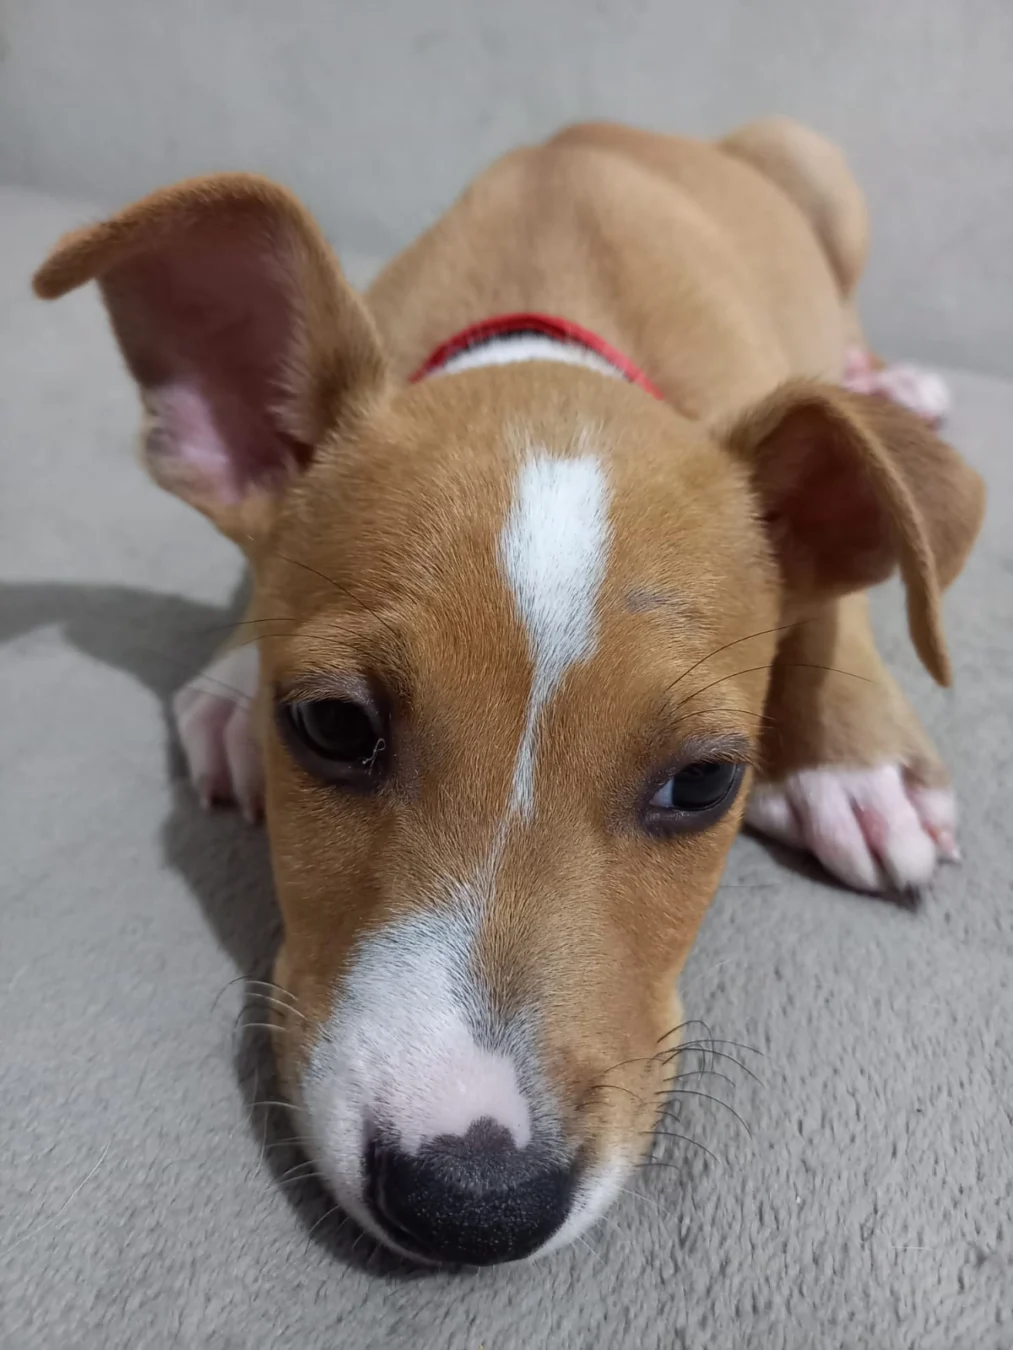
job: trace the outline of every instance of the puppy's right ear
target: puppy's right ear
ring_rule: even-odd
[[[55,298],[94,278],[98,282],[127,365],[139,385],[146,410],[145,454],[155,479],[211,517],[225,533],[242,540],[273,515],[272,505],[289,481],[309,463],[324,437],[353,423],[384,387],[385,365],[376,330],[361,300],[347,284],[329,247],[310,215],[286,189],[253,174],[224,174],[189,180],[149,195],[106,222],[65,236],[35,275],[34,288],[41,298]]]

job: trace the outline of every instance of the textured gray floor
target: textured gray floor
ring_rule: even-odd
[[[718,1105],[686,1098],[679,1129],[704,1143],[718,1159],[673,1139],[608,1218],[583,1244],[540,1263],[468,1276],[403,1276],[349,1243],[332,1218],[308,1234],[327,1206],[310,1188],[278,1185],[290,1156],[283,1117],[249,1103],[272,1094],[269,1066],[254,1032],[237,1049],[232,1032],[244,986],[229,982],[267,960],[274,923],[262,838],[229,816],[203,817],[180,781],[166,731],[165,699],[215,643],[239,571],[231,551],[199,518],[154,489],[130,459],[136,408],[91,294],[46,309],[27,297],[26,273],[78,209],[10,192],[0,195],[0,1070],[0,1345],[5,1350],[120,1350],[175,1346],[237,1350],[387,1347],[421,1350],[666,1350],[733,1347],[976,1350],[1013,1346],[1013,909],[1010,896],[1013,541],[1012,385],[956,375],[953,437],[990,480],[992,499],[984,540],[946,605],[958,684],[943,696],[916,669],[891,592],[879,606],[885,642],[953,765],[965,810],[963,867],[945,870],[917,914],[842,892],[742,839],[690,965],[683,989],[689,1014],[764,1053],[741,1052],[762,1083],[725,1062],[733,1083],[713,1082],[749,1124],[750,1136]]]

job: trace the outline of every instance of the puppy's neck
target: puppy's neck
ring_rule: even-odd
[[[583,367],[612,378],[628,380],[658,399],[664,398],[660,391],[639,368],[621,352],[592,331],[565,319],[537,313],[516,313],[498,316],[462,330],[440,345],[411,377],[412,382],[436,375],[451,374],[483,367],[529,361],[554,361]]]

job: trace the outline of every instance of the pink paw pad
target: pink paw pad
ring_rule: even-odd
[[[879,395],[908,408],[933,426],[939,426],[951,412],[951,396],[945,381],[935,373],[911,364],[895,364],[877,368],[868,352],[858,347],[849,350],[842,385],[852,392],[870,395]]]
[[[263,812],[263,769],[252,717],[252,705],[259,677],[259,657],[255,646],[249,645],[227,652],[178,692],[173,702],[174,715],[190,778],[205,809],[217,802],[235,802],[249,821],[255,821]]]
[[[919,888],[931,878],[939,861],[957,861],[955,797],[949,788],[927,788],[910,783],[900,764],[886,764],[866,769],[826,768],[803,770],[776,784],[762,784],[754,790],[746,814],[747,823],[758,831],[793,847],[812,852],[828,871],[853,888],[865,891]]]

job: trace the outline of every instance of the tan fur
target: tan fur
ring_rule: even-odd
[[[47,297],[98,276],[126,356],[143,387],[152,317],[144,307],[145,268],[184,234],[261,250],[291,326],[283,387],[263,416],[293,442],[285,474],[224,505],[202,483],[155,471],[247,548],[257,581],[251,616],[262,621],[260,718],[273,863],[286,933],[276,972],[307,1020],[281,1013],[277,1052],[292,1093],[357,940],[434,899],[446,878],[475,875],[503,817],[530,688],[531,660],[494,551],[524,445],[535,442],[562,456],[587,437],[609,466],[614,547],[599,605],[601,632],[595,657],[573,669],[545,714],[532,827],[508,834],[478,947],[483,974],[500,1007],[538,1006],[547,1062],[571,1141],[593,1156],[642,1151],[666,1070],[656,1046],[679,1018],[672,990],[717,882],[746,797],[712,830],[661,840],[637,828],[637,804],[646,782],[684,748],[738,735],[770,777],[826,760],[871,763],[894,752],[938,775],[934,756],[874,649],[860,589],[902,566],[914,640],[933,675],[949,678],[937,596],[962,564],[982,515],[978,478],[915,418],[815,383],[839,378],[854,323],[849,297],[866,251],[862,199],[838,153],[810,133],[779,120],[710,144],[602,125],[580,126],[500,160],[378,278],[362,304],[348,288],[309,216],[282,190],[242,175],[181,184],[62,244],[35,280]],[[323,689],[349,674],[377,681],[389,701],[398,753],[390,782],[372,796],[337,793],[296,766],[274,731],[271,704],[276,692]],[[666,403],[583,370],[535,363],[405,385],[407,374],[455,330],[492,315],[529,308],[560,315],[591,328],[631,357],[664,392]],[[799,662],[852,668],[869,681],[803,679]],[[856,485],[839,512],[837,482]]]
[[[884,666],[872,638],[866,595],[860,592],[818,609],[809,619],[785,635],[775,659],[766,709],[769,720],[764,737],[763,760],[765,774],[776,782],[799,770],[837,763],[871,768],[883,761],[885,751],[896,757],[915,781],[926,787],[943,786],[947,777],[930,742],[898,686]]]

